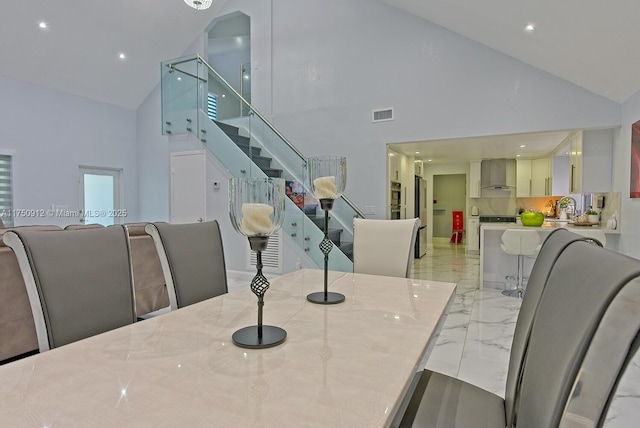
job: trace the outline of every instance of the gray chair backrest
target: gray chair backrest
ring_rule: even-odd
[[[516,393],[521,375],[522,363],[526,353],[534,317],[542,294],[545,288],[550,272],[563,250],[572,242],[586,240],[585,236],[581,236],[564,229],[556,229],[549,234],[543,243],[530,274],[526,289],[519,312],[512,343],[506,382],[505,397],[505,407],[507,426],[512,426]]]
[[[220,230],[217,220],[203,223],[181,224],[172,224],[159,222],[146,225],[145,230],[153,237],[160,259],[169,295],[169,301],[172,310],[196,303],[228,292],[225,261]]]
[[[584,421],[591,421],[590,426],[600,427],[604,425],[608,410],[625,370],[633,360],[640,346],[640,279],[636,278],[627,282],[610,303],[597,329],[581,366],[578,370],[578,376],[574,382],[570,400],[564,411],[561,422],[561,426],[585,426]]]
[[[97,228],[84,230],[44,231],[14,230],[6,233],[2,239],[15,252],[25,283],[35,323],[40,351],[44,351],[135,322],[135,316],[129,248],[123,228]]]
[[[515,424],[518,428],[537,427],[557,427],[560,422],[588,350],[598,344],[592,340],[609,306],[621,289],[630,281],[640,276],[640,261],[582,241],[570,243],[559,256],[550,273],[533,321],[527,353],[523,365],[521,384],[516,399]],[[611,348],[609,352],[613,355],[622,350]]]
[[[129,241],[134,284],[137,317],[142,317],[148,314],[169,306],[169,302],[168,293],[160,260],[153,238],[145,232],[145,228],[148,223],[128,223],[121,225],[126,232]]]

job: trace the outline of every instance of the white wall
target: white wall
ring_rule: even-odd
[[[283,0],[273,3],[272,51],[273,123],[306,155],[333,154],[347,156],[349,165],[349,175],[346,193],[358,206],[373,205],[382,214],[385,201],[385,143],[602,126],[618,126],[620,119],[619,105],[453,33],[376,1],[369,0],[306,2]],[[394,106],[396,120],[371,124],[371,109]]]
[[[77,210],[79,197],[79,165],[123,169],[124,207],[129,214],[123,221],[138,221],[137,191],[138,187],[136,136],[136,111],[121,108],[10,79],[0,78],[0,150],[11,150],[15,152],[13,158],[13,177],[14,209],[50,209],[52,204],[67,206],[71,210]],[[62,226],[79,222],[77,218],[53,217],[48,215],[43,218],[15,218],[14,225],[37,224],[54,224]]]
[[[640,198],[630,198],[630,164],[631,142],[631,125],[640,119],[640,91],[622,104],[622,127],[614,133],[613,174],[613,187],[615,191],[620,191],[622,212],[620,218],[621,228],[620,245],[619,249],[623,253],[640,259],[640,219]]]

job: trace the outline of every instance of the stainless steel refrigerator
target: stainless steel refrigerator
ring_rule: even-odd
[[[427,223],[427,211],[426,204],[427,200],[426,189],[426,181],[421,178],[423,177],[415,176],[414,197],[415,208],[414,209],[414,217],[420,218],[420,225],[416,239],[414,258],[420,258],[426,254],[427,244],[427,231],[426,227]]]

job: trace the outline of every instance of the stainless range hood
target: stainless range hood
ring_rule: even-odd
[[[514,159],[493,159],[489,160],[483,160],[481,163],[481,189],[510,190],[515,188],[516,178],[516,163]]]

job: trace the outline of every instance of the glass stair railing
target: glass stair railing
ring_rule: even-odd
[[[323,266],[324,255],[318,247],[324,236],[323,227],[324,213],[310,194],[307,176],[307,159],[208,64],[198,55],[187,56],[161,63],[162,121],[162,134],[167,135],[193,134],[214,155],[233,177],[280,177],[286,179],[288,199],[286,203],[283,231],[304,250],[319,267]],[[329,237],[336,244],[329,258],[329,269],[350,272],[353,268],[352,258],[353,238],[353,217],[365,217],[350,200],[343,196],[334,202],[333,208],[330,212]]]

